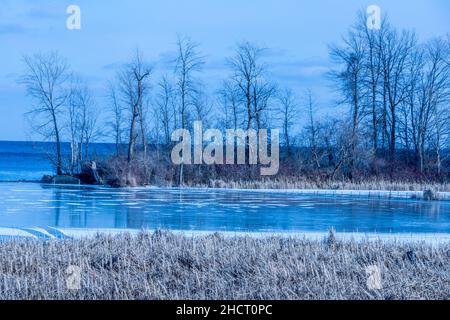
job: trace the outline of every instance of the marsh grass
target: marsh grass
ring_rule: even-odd
[[[344,190],[363,190],[386,191],[426,191],[430,190],[433,192],[450,192],[450,184],[446,182],[444,183],[425,182],[391,181],[380,179],[372,179],[364,181],[355,182],[345,181],[330,181],[321,179],[316,181],[298,178],[299,179],[279,178],[266,179],[250,181],[240,180],[231,181],[217,180],[210,180],[208,187],[217,188],[259,189],[321,189]]]
[[[450,299],[450,246],[434,246],[423,244],[404,244],[388,242],[340,242],[331,234],[332,239],[317,241],[278,237],[258,238],[238,236],[229,238],[218,234],[200,237],[189,237],[158,231],[154,233],[142,233],[138,235],[104,236],[81,240],[57,240],[48,242],[19,240],[0,243],[0,299],[7,299]],[[81,290],[68,290],[66,286],[66,269],[70,264],[81,268]],[[367,286],[367,266],[376,266],[381,270],[382,290],[370,290]]]

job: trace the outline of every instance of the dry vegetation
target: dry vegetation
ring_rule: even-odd
[[[188,165],[184,167],[184,186],[193,187],[248,189],[293,189],[361,190],[400,191],[419,191],[450,192],[450,179],[436,179],[432,177],[417,176],[407,170],[400,173],[401,169],[397,169],[398,177],[390,177],[385,175],[375,176],[362,172],[351,180],[342,176],[332,178],[327,170],[312,173],[306,170],[295,173],[291,159],[281,159],[279,174],[273,177],[262,177],[259,173],[259,166],[237,165]],[[161,158],[152,158],[147,162],[141,158],[128,164],[125,158],[114,158],[98,162],[100,174],[104,183],[116,187],[151,185],[161,187],[170,187],[179,186],[178,175],[178,167],[172,164],[166,150],[160,152]],[[93,179],[89,170],[83,176],[79,176],[84,183],[92,183]]]
[[[7,299],[450,299],[450,247],[421,244],[405,244],[381,242],[341,243],[331,236],[327,241],[320,242],[289,238],[256,238],[244,237],[228,238],[217,234],[194,238],[158,231],[154,233],[143,233],[137,236],[126,235],[113,237],[99,236],[94,239],[41,242],[20,240],[0,243],[0,299]],[[81,291],[66,290],[66,270],[69,265],[79,266],[82,270]],[[383,290],[371,290],[366,287],[367,276],[365,270],[368,265],[377,265],[381,270]]]
[[[435,183],[431,182],[427,183],[413,182],[390,181],[381,179],[373,179],[365,181],[356,182],[346,181],[332,181],[322,180],[318,181],[302,179],[293,179],[283,178],[281,179],[271,179],[251,181],[234,181],[212,180],[210,182],[209,187],[220,188],[256,189],[314,189],[348,190],[369,190],[392,191],[421,191],[430,190],[434,192],[450,192],[450,183]]]

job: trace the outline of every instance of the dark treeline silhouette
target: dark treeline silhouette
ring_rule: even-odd
[[[158,76],[139,49],[130,61],[119,70],[107,87],[108,105],[103,108],[97,107],[87,86],[73,74],[64,59],[56,53],[24,57],[28,72],[21,78],[35,104],[29,114],[34,129],[48,140],[55,141],[54,162],[57,174],[80,174],[88,161],[89,145],[99,136],[109,136],[116,144],[116,154],[98,166],[106,182],[117,185],[217,185],[262,180],[257,166],[241,165],[173,165],[170,158],[172,132],[177,129],[192,129],[193,121],[202,121],[204,128],[244,129],[280,128],[282,145],[279,174],[271,180],[282,181],[314,181],[321,186],[337,181],[357,182],[376,180],[411,182],[447,182],[449,177],[450,96],[450,38],[434,38],[422,44],[413,31],[398,30],[385,17],[379,30],[368,28],[365,14],[359,14],[356,22],[338,45],[330,45],[330,57],[334,66],[329,73],[329,80],[339,97],[332,115],[318,117],[317,97],[308,89],[299,97],[289,88],[282,87],[273,81],[265,57],[266,49],[249,42],[237,43],[233,55],[227,59],[228,76],[224,78],[220,88],[207,88],[201,79],[206,58],[201,54],[199,45],[187,37],[178,36],[172,72]],[[72,151],[70,159],[64,159],[59,148],[63,140],[71,141]],[[99,123],[99,117],[109,118],[107,122]]]
[[[450,39],[437,38],[421,44],[413,31],[399,31],[390,24],[387,18],[384,19],[380,30],[369,30],[365,18],[362,14],[344,39],[344,45],[331,47],[331,57],[340,66],[330,74],[341,94],[342,102],[350,107],[350,116],[346,125],[347,145],[344,151],[347,165],[347,175],[351,180],[357,171],[368,171],[374,175],[387,174],[391,177],[397,176],[403,172],[414,177],[433,176],[440,179],[448,172],[448,138],[450,126]]]

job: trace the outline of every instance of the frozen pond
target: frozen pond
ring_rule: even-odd
[[[79,228],[153,229],[157,228],[175,230],[204,231],[300,232],[317,231],[325,231],[334,226],[338,232],[416,233],[426,234],[433,233],[450,234],[450,201],[429,202],[404,199],[391,200],[387,199],[372,199],[342,196],[338,197],[283,193],[220,190],[164,189],[118,189],[50,186],[29,183],[0,183],[0,227],[28,228],[35,227]]]

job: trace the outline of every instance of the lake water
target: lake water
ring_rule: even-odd
[[[325,231],[334,226],[337,231],[392,233],[441,233],[450,234],[450,202],[430,202],[407,200],[383,200],[341,196],[335,197],[240,191],[217,190],[143,189],[123,190],[100,188],[45,186],[35,183],[17,183],[17,181],[38,181],[45,174],[51,174],[53,170],[47,154],[54,146],[50,143],[16,142],[0,142],[0,227],[30,228],[35,227],[80,228],[110,228],[125,229],[158,228],[176,230],[211,231],[254,231],[292,232]],[[114,152],[114,146],[109,144],[94,144],[91,149],[94,157],[106,156]],[[70,149],[68,144],[63,144],[63,154],[69,154]]]
[[[52,163],[48,154],[54,149],[54,143],[38,142],[27,142],[5,141],[0,141],[0,182],[23,181],[38,181],[46,174],[52,174],[53,170]],[[100,158],[114,153],[114,145],[110,144],[92,144],[90,150],[91,157]],[[62,143],[62,154],[65,159],[69,159],[70,151],[70,143]]]
[[[112,228],[125,229],[158,228],[175,230],[216,231],[293,232],[326,231],[333,226],[339,232],[416,233],[450,233],[450,201],[432,202],[409,200],[383,200],[341,196],[337,197],[305,195],[286,193],[270,193],[243,191],[175,189],[120,189],[46,186],[34,183],[0,183],[0,227],[14,227],[18,228],[41,227],[76,228]]]

